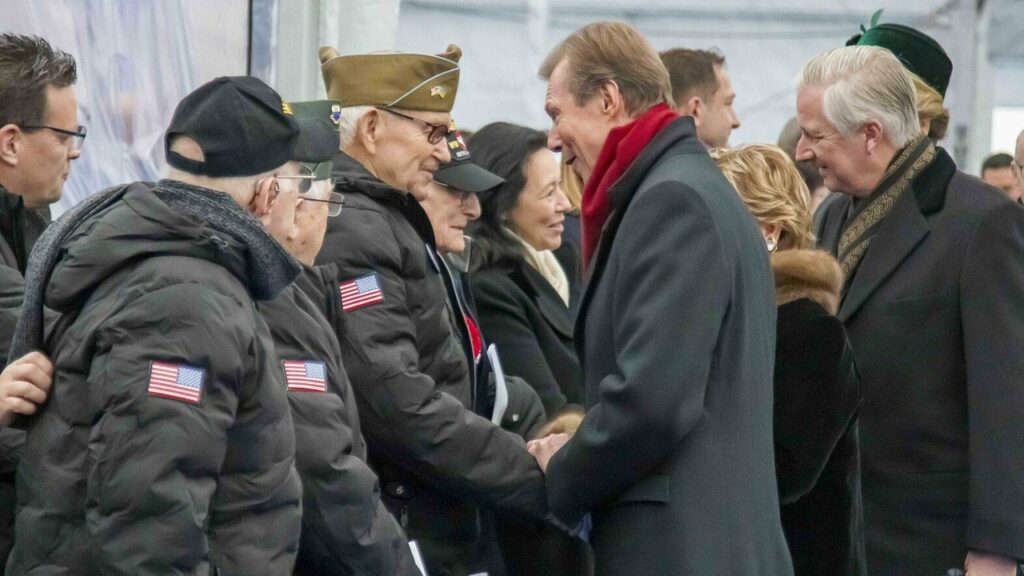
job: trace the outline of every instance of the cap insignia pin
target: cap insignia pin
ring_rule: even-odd
[[[439,97],[443,99],[446,97],[446,89],[442,86],[438,85],[433,87],[430,92],[430,95]]]

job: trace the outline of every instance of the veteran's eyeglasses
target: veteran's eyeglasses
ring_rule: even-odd
[[[77,151],[82,149],[87,133],[87,127],[80,125],[77,127],[77,131],[71,131],[54,127],[42,125],[24,125],[19,127],[24,131],[48,130],[57,134],[60,141],[69,147],[69,149]]]
[[[334,180],[329,178],[317,177],[313,168],[305,164],[301,164],[297,175],[274,175],[275,197],[280,191],[277,180],[296,180],[298,184],[298,197],[304,201],[328,203],[328,217],[336,217],[341,213],[344,203],[344,195],[340,193],[331,191],[327,193],[327,198],[319,198],[311,192],[314,181],[327,181],[327,190],[334,190]]]
[[[305,201],[328,203],[328,217],[335,217],[341,214],[344,204],[344,195],[337,192],[330,192],[327,199],[301,195],[298,197]],[[332,186],[333,188],[333,182],[331,182]]]
[[[298,192],[300,196],[308,193],[312,187],[313,182],[317,179],[312,169],[304,164],[299,167],[299,174],[295,175],[275,175],[273,178],[277,180],[298,180]]]
[[[386,107],[379,107],[378,109],[413,122],[427,130],[427,139],[430,144],[436,144],[446,137],[448,132],[448,124],[435,124],[396,111],[396,110]]]

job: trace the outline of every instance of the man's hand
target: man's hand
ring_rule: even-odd
[[[977,551],[971,551],[967,554],[965,562],[966,576],[1017,576],[1017,561],[1011,558],[995,554]]]
[[[49,359],[40,352],[31,352],[13,362],[5,368],[0,376],[0,426],[9,426],[17,414],[30,415],[35,413],[38,405],[45,402],[52,383],[53,368]]]
[[[553,434],[543,438],[530,441],[527,445],[528,452],[533,455],[542,471],[546,473],[546,468],[551,457],[563,446],[567,443],[570,438],[568,434],[561,433],[559,434]]]

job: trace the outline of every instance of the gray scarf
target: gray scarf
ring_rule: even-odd
[[[248,249],[248,287],[254,298],[260,300],[272,299],[301,273],[301,267],[263,228],[260,221],[244,210],[227,194],[171,180],[163,180],[155,185],[144,183],[135,184],[150,187],[166,203],[173,208],[193,214],[201,218],[213,229],[230,235],[240,240]],[[121,199],[131,184],[106,189],[91,196],[61,216],[39,238],[30,257],[25,279],[25,291],[21,313],[13,337],[8,362],[18,358],[31,351],[41,349],[43,342],[43,309],[46,286],[66,240],[80,225]]]

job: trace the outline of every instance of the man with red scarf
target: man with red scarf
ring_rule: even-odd
[[[652,47],[634,28],[621,23],[599,22],[576,31],[553,50],[540,70],[548,85],[545,107],[553,122],[548,142],[585,182],[582,211],[584,250],[589,282],[581,302],[575,336],[584,373],[588,413],[574,436],[552,435],[529,447],[545,471],[551,513],[566,526],[578,526],[589,512],[597,575],[669,574],[792,575],[792,567],[780,525],[772,445],[772,382],[775,330],[773,282],[765,243],[749,213],[697,139],[692,118],[678,117],[667,104],[670,78]]]

